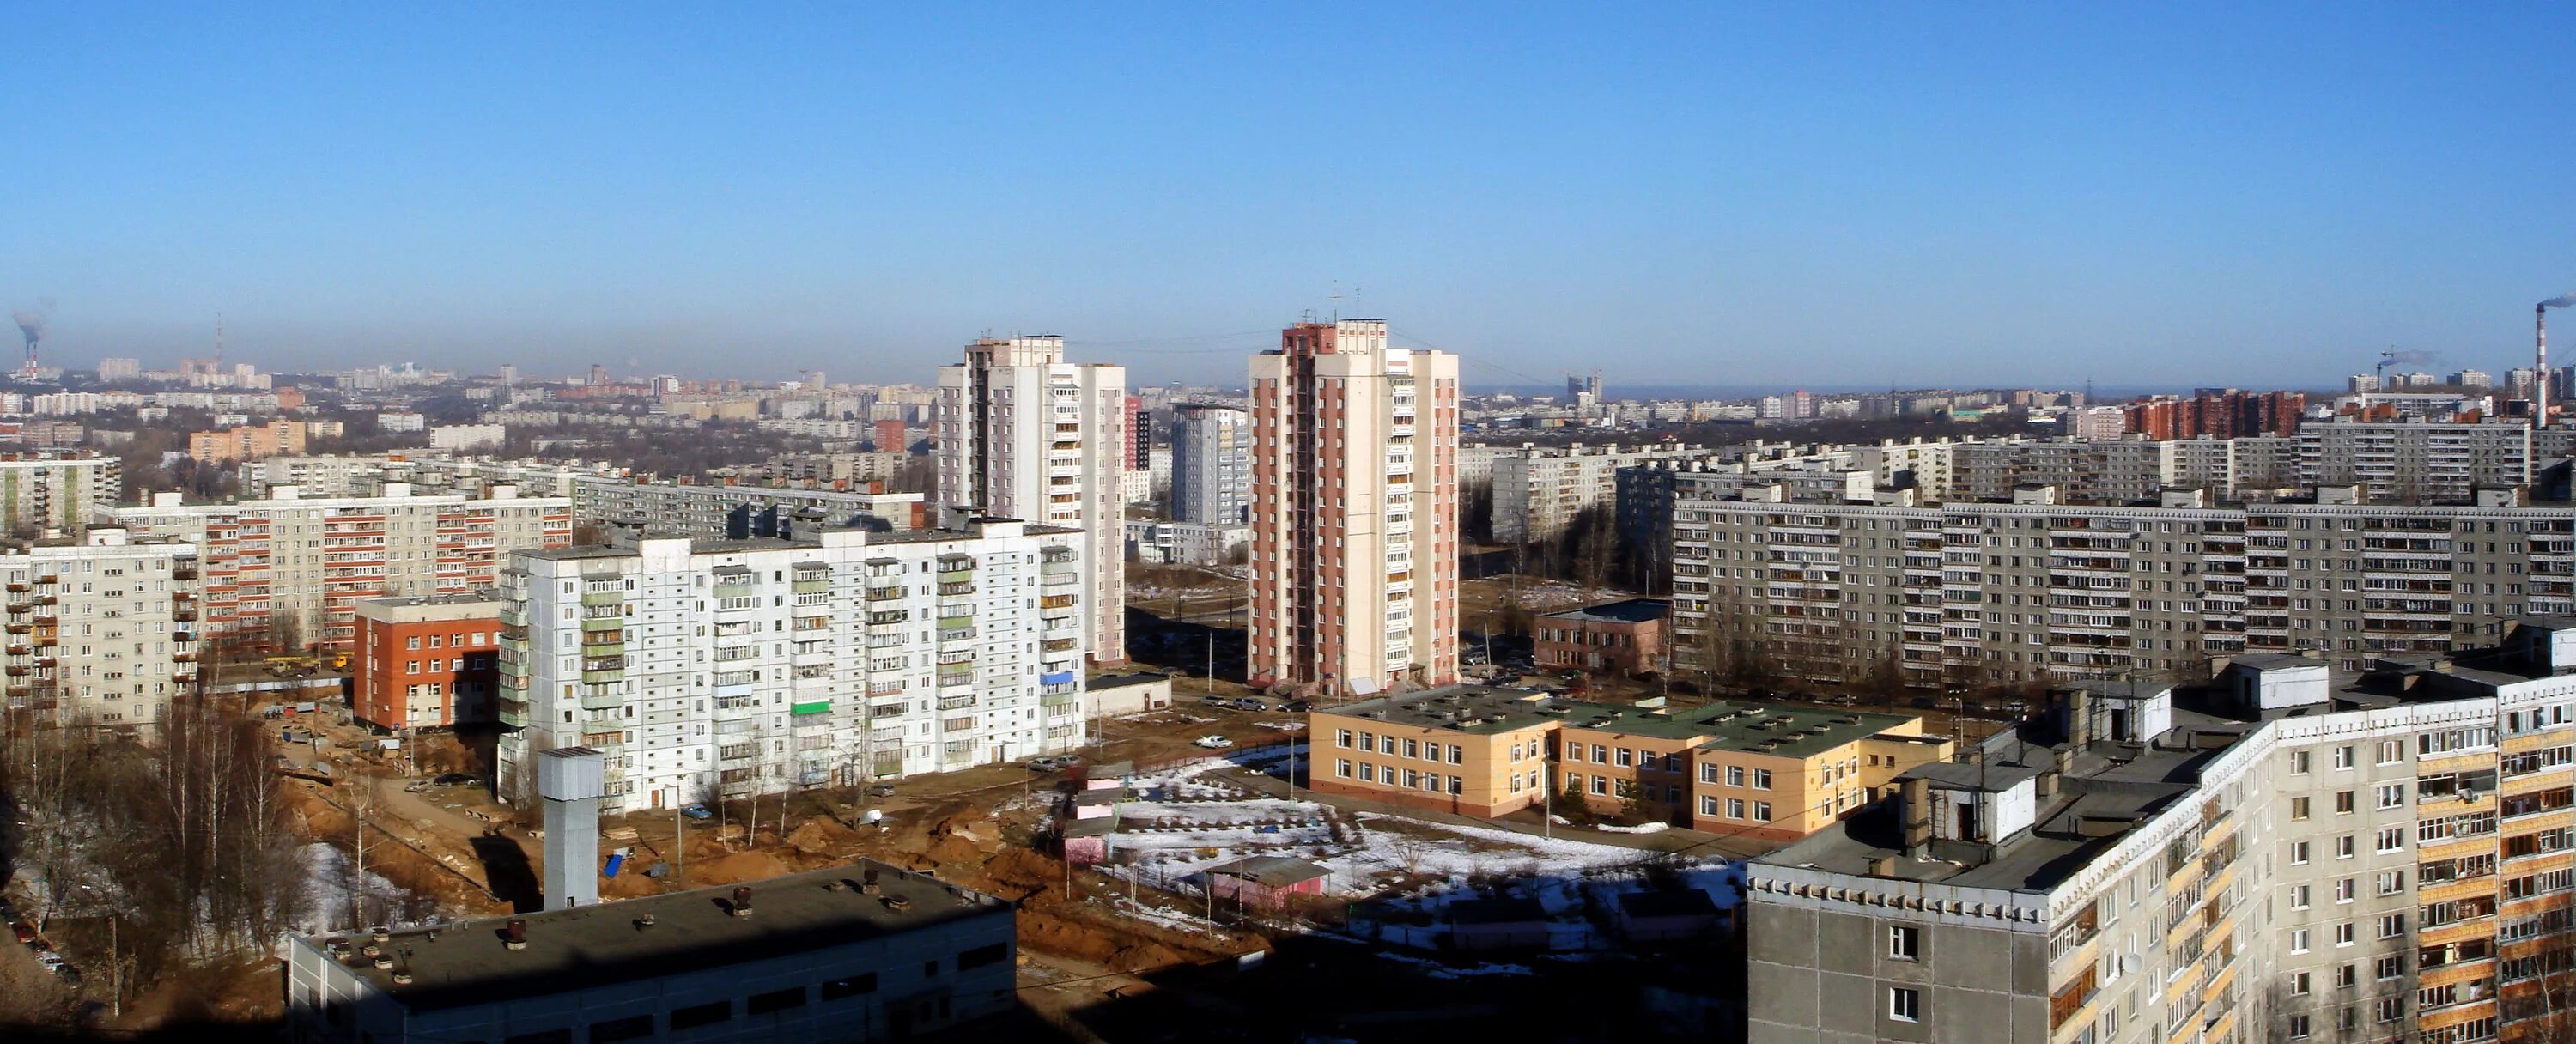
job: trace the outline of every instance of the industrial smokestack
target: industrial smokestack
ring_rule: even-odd
[[[2526,485],[2533,480],[2537,468],[2537,433],[2548,424],[2549,386],[2552,375],[2548,363],[2546,329],[2546,314],[2548,309],[2576,306],[2576,293],[2568,293],[2540,302],[2535,306],[2537,384],[2534,394],[2533,414],[2530,429],[2532,437],[2526,449]]]
[[[12,317],[24,340],[25,360],[22,373],[32,378],[38,366],[38,347],[53,309],[53,300],[43,298],[34,307],[13,310]]]

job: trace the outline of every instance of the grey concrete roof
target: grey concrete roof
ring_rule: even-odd
[[[371,940],[362,932],[309,937],[299,942],[321,948],[334,938],[347,942],[351,972],[413,1010],[459,1007],[704,970],[911,931],[928,930],[963,917],[1009,913],[1002,900],[882,863],[866,861],[751,883],[753,916],[731,915],[732,886],[718,886],[588,907],[524,914],[527,946],[515,951],[503,945],[508,916],[482,918],[435,927],[399,930],[383,945],[396,955],[394,969],[376,969],[355,954]],[[863,895],[858,887],[868,870],[876,871],[881,895]],[[407,970],[413,981],[398,985],[392,979],[395,970]],[[891,897],[909,902],[901,912],[887,906]]]
[[[1636,598],[1622,601],[1543,614],[1542,618],[1550,619],[1621,623],[1640,623],[1664,618],[1670,612],[1670,602],[1662,599]]]
[[[1329,869],[1304,860],[1281,856],[1260,855],[1248,857],[1206,869],[1209,874],[1220,874],[1245,880],[1270,888],[1285,887],[1330,876]]]

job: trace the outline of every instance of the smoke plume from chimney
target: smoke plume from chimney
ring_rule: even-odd
[[[2576,293],[2569,293],[2540,302],[2538,307],[2542,309],[2576,307]]]
[[[12,316],[26,344],[31,348],[42,340],[47,323],[53,310],[53,300],[43,298],[33,307],[13,310]]]

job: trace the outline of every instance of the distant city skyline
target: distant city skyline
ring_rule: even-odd
[[[532,374],[612,369],[778,379],[815,367],[844,379],[920,381],[983,333],[1062,333],[1076,358],[1127,364],[1140,382],[1241,383],[1244,359],[1308,313],[1389,318],[1396,344],[1458,352],[1469,387],[1533,382],[1592,366],[1706,385],[2334,386],[2392,344],[2500,375],[2527,355],[2529,303],[2576,287],[2576,212],[2562,198],[2576,137],[2561,130],[2576,9],[2118,9],[1710,10],[1681,5],[1600,12],[1368,6],[1124,13],[487,9],[468,15],[376,9],[163,9],[148,17],[73,5],[21,10],[0,87],[14,157],[0,172],[13,211],[0,261],[0,307],[56,300],[46,357],[62,365],[209,354],[221,310],[229,357],[289,371],[400,359],[482,373],[510,361]]]

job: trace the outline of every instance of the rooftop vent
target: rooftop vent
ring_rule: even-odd
[[[733,890],[730,911],[733,917],[749,917],[753,914],[752,897],[752,889],[747,886],[738,886]]]
[[[507,922],[504,930],[505,948],[515,951],[525,949],[527,944],[527,932],[525,919],[514,917]]]
[[[862,894],[875,895],[880,891],[878,880],[879,871],[874,868],[867,868],[863,873],[860,889]]]
[[[883,898],[883,903],[888,910],[900,913],[909,909],[911,902],[905,895],[888,895]]]

